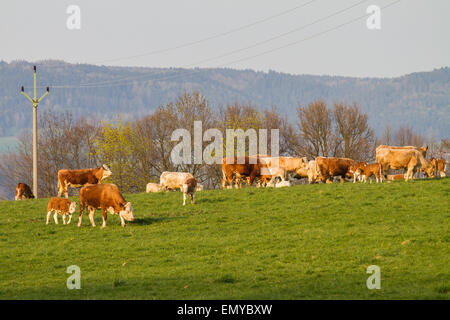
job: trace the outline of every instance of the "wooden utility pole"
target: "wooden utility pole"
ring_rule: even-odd
[[[38,198],[37,189],[37,110],[38,104],[49,92],[49,87],[46,88],[46,92],[40,97],[42,98],[37,99],[37,89],[36,70],[36,66],[34,66],[34,97],[32,98],[27,95],[24,91],[24,86],[21,87],[21,93],[32,103],[33,109],[33,193],[36,199]]]

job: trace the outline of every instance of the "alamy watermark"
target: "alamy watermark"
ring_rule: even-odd
[[[376,289],[381,289],[381,274],[380,267],[376,265],[372,265],[367,267],[366,273],[371,274],[368,278],[366,282],[367,288],[371,290]]]
[[[76,289],[81,289],[81,271],[79,266],[75,265],[72,265],[68,267],[66,273],[71,274],[67,279],[66,284],[66,285],[69,290]]]
[[[66,10],[66,13],[70,15],[69,16],[66,21],[66,25],[67,29],[72,30],[77,30],[81,29],[81,10],[79,6],[77,5],[69,5]]]
[[[191,132],[185,128],[181,128],[174,130],[171,136],[171,141],[178,142],[172,150],[170,155],[172,163],[176,165],[185,164],[202,164],[203,162],[207,164],[222,164],[224,147],[224,138],[222,132],[216,128],[207,129],[203,134],[202,121],[194,121],[193,144],[193,153],[191,148],[192,144]],[[245,163],[246,147],[246,141],[248,138],[248,147],[249,163],[254,164],[258,163],[257,157],[251,157],[258,154],[263,155],[267,155],[268,129],[259,129],[257,134],[256,129],[251,128],[245,131],[241,129],[226,129],[225,148],[226,164],[232,164],[235,160],[239,164]],[[270,129],[270,143],[271,157],[279,157],[279,129]],[[203,150],[203,142],[208,142],[211,141]]]

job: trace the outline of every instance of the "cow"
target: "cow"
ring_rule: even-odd
[[[98,184],[104,179],[112,175],[111,171],[104,163],[100,168],[86,169],[82,169],[72,170],[62,169],[58,171],[58,197],[61,197],[61,194],[64,193],[65,197],[68,198],[68,186],[75,188],[79,188],[87,184]]]
[[[261,157],[261,163],[265,164],[270,171],[273,176],[280,177],[283,182],[288,178],[287,175],[292,174],[299,174],[300,170],[307,168],[308,161],[306,157],[299,158],[295,157]],[[279,170],[280,167],[283,170]]]
[[[125,221],[134,221],[132,204],[124,199],[118,188],[115,184],[88,184],[80,189],[80,209],[78,227],[81,227],[84,210],[87,206],[89,212],[89,216],[92,227],[95,227],[94,216],[96,209],[101,209],[103,221],[102,228],[106,227],[107,213],[108,212],[112,214],[118,214],[121,220],[121,226],[125,228]]]
[[[428,146],[424,147],[424,146],[419,147],[413,146],[392,146],[384,145],[380,145],[375,149],[377,150],[385,148],[392,149],[411,149],[416,150],[420,152],[425,159],[428,148]]]
[[[222,160],[222,188],[232,188],[233,180],[234,182],[235,188],[240,188],[242,179],[246,179],[250,187],[256,179],[261,177],[261,168],[268,168],[263,164],[261,164],[261,158],[252,159],[253,157],[244,156],[246,157],[224,157]],[[266,171],[265,175],[270,175],[270,171]]]
[[[168,172],[166,171],[161,174],[160,179],[160,184],[162,189],[167,191],[168,190],[175,190],[180,189],[183,194],[183,207],[186,203],[187,195],[190,195],[191,203],[194,204],[194,199],[197,186],[197,181],[191,173],[185,172]]]
[[[315,160],[310,160],[306,165],[301,167],[300,169],[296,170],[296,178],[298,177],[303,178],[307,178],[309,183],[311,184],[316,182],[318,176],[318,172],[317,172]]]
[[[368,178],[370,178],[373,174],[376,178],[376,181],[378,184],[379,180],[382,184],[382,178],[381,165],[378,163],[373,163],[369,164],[365,164],[356,168],[355,172],[355,176],[359,176],[362,178],[361,181],[366,182]]]
[[[197,183],[196,191],[203,191],[204,189],[203,185],[199,183]]]
[[[446,160],[442,158],[438,159],[434,158],[431,158],[430,161],[433,168],[433,172],[435,176],[438,176],[438,172],[440,176],[441,177],[446,177]]]
[[[62,215],[63,223],[65,226],[66,222],[66,215],[70,216],[67,224],[71,224],[70,223],[72,219],[72,215],[76,210],[76,201],[70,201],[69,199],[63,198],[51,197],[48,203],[47,210],[47,215],[46,224],[48,225],[51,214],[54,210],[54,217],[55,224],[58,224],[58,214]]]
[[[433,177],[433,169],[430,163],[425,159],[424,154],[426,153],[426,149],[420,150],[414,147],[398,147],[380,146],[376,148],[376,160],[381,166],[382,173],[383,175],[391,169],[397,170],[402,169],[406,169],[405,180],[406,181],[413,178],[413,176],[419,168],[422,168],[429,177]]]
[[[148,183],[146,186],[146,193],[156,192],[160,192],[161,191],[161,187],[160,184],[154,183]]]
[[[402,180],[405,178],[405,174],[397,174],[395,175],[387,175],[387,180],[391,181]]]
[[[275,184],[275,186],[276,188],[287,187],[291,186],[291,183],[288,181],[281,181]]]
[[[364,160],[363,162],[358,162],[350,166],[349,171],[350,174],[353,174],[353,183],[356,183],[357,178],[360,182],[361,181],[361,177],[359,173],[357,175],[356,170],[366,165],[367,164]]]
[[[340,176],[341,183],[345,182],[345,178],[351,178],[354,176],[349,172],[350,166],[357,164],[356,161],[348,158],[323,157],[316,157],[315,162],[316,160],[316,169],[318,173],[318,180],[323,182],[330,183],[332,182],[332,177]]]
[[[30,187],[27,184],[23,183],[18,183],[16,187],[15,196],[15,200],[32,199],[34,198],[34,196],[32,192]]]

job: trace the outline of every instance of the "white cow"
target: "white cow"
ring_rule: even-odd
[[[146,186],[146,192],[148,193],[153,192],[157,192],[161,191],[161,187],[160,184],[154,183],[148,183]]]
[[[161,189],[166,191],[169,190],[175,190],[180,189],[183,193],[183,206],[186,202],[187,195],[189,195],[191,199],[191,203],[194,204],[194,199],[197,186],[197,181],[191,173],[183,172],[168,172],[166,171],[161,174],[160,179],[160,183]]]

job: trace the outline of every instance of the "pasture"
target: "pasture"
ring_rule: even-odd
[[[97,228],[92,228],[86,215],[81,228],[77,228],[78,216],[76,212],[70,225],[54,224],[45,225],[47,199],[0,202],[0,299],[450,299],[450,178],[409,182],[301,185],[287,188],[246,188],[239,190],[216,190],[197,192],[195,205],[182,206],[182,194],[178,192],[123,195],[133,203],[135,220],[122,229],[118,216],[109,215],[106,228],[101,230],[101,212],[96,211]],[[81,268],[81,290],[66,289],[67,267],[74,264]],[[381,290],[369,290],[366,286],[368,265],[378,265],[381,269]]]

